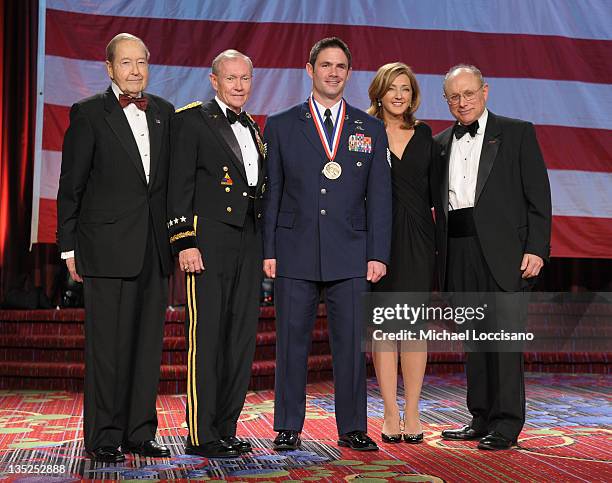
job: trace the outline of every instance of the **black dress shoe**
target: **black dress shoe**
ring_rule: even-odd
[[[406,443],[413,444],[418,444],[422,442],[423,442],[424,436],[423,432],[419,433],[407,433],[403,434],[403,438]]]
[[[495,431],[492,431],[480,440],[478,445],[478,449],[491,450],[506,450],[517,444],[517,440],[512,440]]]
[[[281,430],[273,442],[275,450],[296,450],[301,444],[301,439],[298,431],[290,430]]]
[[[122,450],[126,453],[132,453],[147,457],[169,457],[170,453],[169,449],[165,446],[160,444],[154,440],[150,440],[137,443],[126,443],[122,444]]]
[[[186,444],[185,449],[186,454],[200,456],[208,458],[235,458],[240,456],[239,450],[222,440],[217,440],[215,441],[209,442],[196,446],[190,444]]]
[[[348,447],[354,450],[359,451],[375,451],[379,449],[375,442],[363,431],[353,431],[346,434],[340,436],[337,442],[338,445],[344,447]]]
[[[468,425],[466,425],[459,429],[443,430],[441,434],[442,438],[448,440],[462,440],[466,441],[479,439],[486,435],[487,433],[483,431],[478,431]]]
[[[91,451],[86,451],[90,458],[98,462],[111,463],[116,463],[125,461],[125,457],[123,453],[117,448],[113,447],[101,447],[95,449]]]
[[[238,449],[239,452],[244,453],[252,451],[252,444],[247,441],[238,439],[234,436],[228,436],[223,438],[223,441],[227,443],[228,445]]]

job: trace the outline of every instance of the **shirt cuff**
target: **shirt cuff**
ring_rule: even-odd
[[[64,260],[71,258],[74,258],[74,250],[72,250],[70,251],[61,253],[61,259]]]

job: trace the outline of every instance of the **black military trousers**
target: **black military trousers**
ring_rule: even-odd
[[[467,398],[467,405],[472,417],[471,426],[478,431],[490,432],[495,430],[511,440],[517,439],[525,422],[525,404],[524,361],[522,352],[506,352],[501,342],[496,348],[490,345],[484,349],[476,347],[466,354]],[[451,292],[503,292],[494,279],[487,265],[477,236],[448,237],[447,282],[446,291]],[[512,312],[517,319],[524,318],[522,308],[517,304],[515,308],[510,307],[505,313]],[[507,293],[506,301],[514,294]]]
[[[203,258],[205,270],[199,274],[186,275],[187,301],[186,333],[188,356],[187,404],[186,415],[190,444],[196,446],[229,436],[235,436],[238,418],[243,407],[250,378],[259,313],[259,300],[263,274],[262,270],[263,250],[261,233],[256,227],[251,212],[246,218],[245,227],[236,227],[217,221],[204,218],[196,218],[197,243]]]
[[[150,224],[148,238],[142,271],[138,276],[131,278],[84,277],[85,328],[84,436],[86,449],[92,450],[105,446],[119,447],[124,442],[137,443],[155,438],[157,427],[156,398],[158,388],[163,342],[163,332],[168,296],[168,277],[163,276],[152,228]]]

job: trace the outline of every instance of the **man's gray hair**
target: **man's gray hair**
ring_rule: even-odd
[[[228,60],[239,58],[245,60],[249,64],[251,73],[252,73],[253,69],[253,65],[250,58],[244,54],[234,49],[229,49],[222,52],[215,57],[212,63],[212,73],[218,76],[219,70],[219,66],[223,61]]]
[[[116,49],[118,43],[124,41],[135,41],[141,43],[145,51],[147,62],[149,59],[150,53],[144,42],[140,38],[128,33],[120,33],[113,37],[107,45],[106,50],[106,60],[111,63],[114,61]]]
[[[474,74],[479,80],[482,87],[485,83],[484,78],[480,70],[476,66],[469,64],[457,64],[449,69],[444,78],[443,86],[444,90],[448,79],[454,75],[458,71],[462,70],[466,70]]]

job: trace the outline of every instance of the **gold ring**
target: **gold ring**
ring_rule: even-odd
[[[184,270],[188,270],[189,268],[188,264],[187,266],[186,264],[184,267]]]

